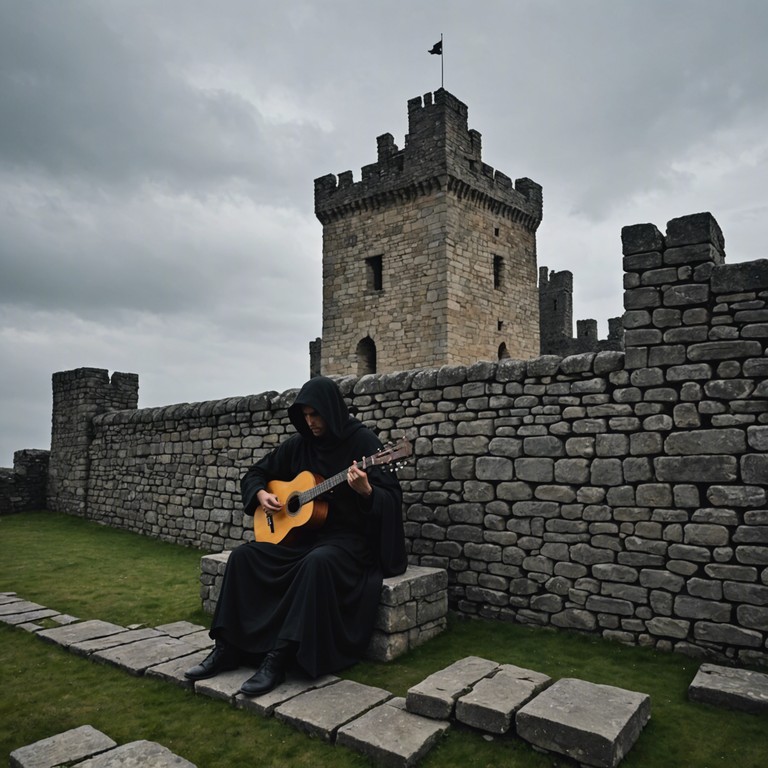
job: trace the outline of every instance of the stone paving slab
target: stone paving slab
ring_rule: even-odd
[[[111,623],[99,620],[89,620],[73,624],[49,629],[38,632],[37,636],[43,639],[69,648],[73,644],[126,631],[124,627]]]
[[[0,605],[0,616],[11,615],[46,609],[46,606],[30,601],[16,598]]]
[[[5,614],[0,617],[0,622],[12,625],[25,625],[46,618],[50,618],[57,615],[57,611],[45,608],[14,614]]]
[[[550,676],[513,665],[502,665],[493,676],[479,680],[470,692],[460,697],[456,702],[455,713],[456,720],[466,725],[499,735],[507,732],[513,723],[515,713],[526,703],[552,683]]]
[[[706,663],[701,665],[688,690],[688,696],[690,700],[753,713],[768,712],[768,674]]]
[[[175,684],[187,688],[192,688],[193,682],[189,680],[184,676],[184,672],[203,661],[208,655],[208,650],[199,650],[190,655],[172,659],[166,662],[152,666],[146,669],[145,674],[148,677],[155,677]]]
[[[242,684],[256,672],[256,668],[246,667],[240,667],[238,669],[222,673],[212,678],[195,682],[194,687],[195,692],[215,698],[222,699],[232,703]]]
[[[208,631],[205,627],[186,621],[178,621],[154,627],[159,631],[174,637],[184,637],[195,633],[204,632],[208,638],[208,644],[212,644]]]
[[[276,718],[312,735],[317,735],[327,741],[332,741],[339,728],[376,706],[391,698],[391,694],[383,689],[346,680],[340,680],[339,682],[301,694],[278,706],[273,710]]]
[[[517,712],[515,722],[518,736],[541,749],[566,755],[585,765],[600,768],[615,768],[634,744],[650,717],[650,697],[645,694],[571,678],[562,678],[530,701]]]
[[[152,637],[161,636],[155,629],[142,628],[144,629],[129,629],[123,632],[77,642],[71,643],[69,649],[73,652],[79,655],[93,655],[98,658],[100,652],[118,646],[124,645]]]
[[[185,635],[180,636],[180,639],[183,639],[186,644],[193,646],[197,649],[207,649],[208,652],[212,651],[214,646],[207,630],[205,631],[200,631]]]
[[[10,768],[50,768],[86,758],[115,747],[117,743],[106,735],[89,725],[85,725],[36,742],[13,751],[10,755]]]
[[[468,692],[479,680],[492,674],[498,670],[500,664],[475,656],[469,656],[429,676],[407,691],[406,706],[411,713],[438,719],[449,719],[453,714],[456,700]]]
[[[247,696],[243,694],[236,694],[234,702],[236,707],[246,710],[253,711],[265,717],[271,716],[277,706],[305,692],[339,682],[340,678],[334,675],[327,675],[313,680],[309,678],[289,676],[284,683],[269,692],[257,697]]]
[[[383,768],[410,768],[423,758],[450,726],[449,722],[427,718],[408,712],[405,708],[405,698],[396,698],[375,707],[356,719],[338,729],[335,744],[347,747],[361,753]]]
[[[66,625],[78,622],[81,620],[73,615],[57,613],[55,616],[51,617],[52,621],[60,625]]]
[[[198,650],[196,646],[187,642],[183,639],[175,638],[159,634],[125,645],[121,645],[94,653],[93,657],[97,660],[113,664],[134,675],[142,675],[149,667],[181,657],[186,657]]]
[[[157,743],[144,740],[138,740],[115,748],[107,752],[74,764],[71,768],[196,768],[195,764],[175,754],[165,747]]]

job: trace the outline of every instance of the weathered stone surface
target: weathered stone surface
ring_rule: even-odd
[[[188,643],[184,638],[174,638],[166,635],[160,634],[140,641],[114,647],[92,654],[95,659],[113,664],[132,674],[138,675],[143,674],[147,668],[181,657],[186,657],[200,649],[199,645]]]
[[[84,725],[44,739],[13,751],[10,755],[10,768],[50,768],[84,759],[113,748],[118,744],[106,735],[89,725]]]
[[[456,700],[471,689],[471,687],[481,679],[491,674],[500,666],[495,662],[477,657],[471,656],[460,660],[442,670],[434,673],[407,691],[406,706],[409,712],[437,719],[446,719],[452,716]]]
[[[167,748],[157,743],[144,740],[138,740],[115,748],[109,751],[77,763],[77,768],[145,768],[150,765],[154,768],[197,768],[193,763],[175,754]]]
[[[81,655],[95,654],[97,658],[101,652],[114,647],[127,645],[150,638],[163,637],[165,636],[156,630],[149,628],[141,628],[139,629],[128,629],[119,633],[72,643],[69,645],[70,650]]]
[[[36,635],[45,640],[67,647],[74,644],[121,633],[126,631],[125,627],[99,620],[91,620],[41,631]]]
[[[748,670],[726,667],[708,663],[702,664],[688,689],[688,695],[691,700],[724,707],[755,713],[768,711],[768,674]]]
[[[644,694],[570,678],[564,678],[556,682],[519,710],[515,719],[517,734],[536,747],[568,756],[582,764],[602,768],[615,768],[633,746],[650,717],[650,697]]]
[[[278,706],[274,710],[275,717],[294,726],[298,729],[330,741],[334,738],[338,729],[369,710],[391,698],[391,694],[382,689],[346,680],[340,680],[339,682],[301,694]]]
[[[417,764],[429,751],[449,727],[449,722],[422,717],[406,711],[403,699],[394,699],[372,709],[353,721],[339,728],[336,739],[338,745],[347,747],[363,754],[372,760],[375,765],[385,768],[408,768]]]
[[[146,676],[158,678],[186,688],[191,688],[194,684],[184,676],[184,672],[203,661],[209,655],[210,649],[207,649],[198,651],[187,656],[183,656],[161,663],[148,667],[145,672]]]
[[[465,724],[491,733],[502,734],[508,731],[518,709],[551,683],[551,678],[541,673],[511,665],[506,664],[500,666],[495,674],[478,681],[469,693],[463,695],[456,701],[455,712],[456,720]]]
[[[235,706],[242,709],[256,712],[263,716],[271,716],[276,707],[303,693],[337,683],[341,680],[336,675],[326,675],[313,680],[302,676],[294,676],[290,673],[284,682],[271,691],[259,696],[254,697],[241,694],[237,694],[234,700]]]
[[[241,667],[235,670],[224,672],[212,678],[197,681],[193,684],[195,692],[232,703],[235,697],[238,693],[242,684],[256,672],[256,668],[246,667]]]

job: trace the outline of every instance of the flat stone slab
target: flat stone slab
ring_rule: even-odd
[[[204,627],[187,621],[179,621],[154,627],[157,630],[173,637],[182,637],[200,632],[204,632],[208,634],[208,630]],[[212,640],[208,637],[208,645],[212,644]]]
[[[517,712],[515,719],[517,735],[536,747],[568,756],[585,765],[600,768],[615,768],[632,747],[650,718],[650,697],[645,694],[571,678],[562,678],[530,701]]]
[[[199,650],[198,646],[189,643],[183,638],[176,638],[160,634],[145,639],[114,647],[93,654],[94,659],[113,664],[135,675],[141,675],[150,667],[181,657],[186,657]]]
[[[127,629],[122,632],[72,643],[70,644],[69,649],[73,652],[80,655],[89,655],[93,654],[95,658],[99,658],[101,652],[114,647],[128,644],[154,637],[160,636],[160,633],[153,629],[144,628],[142,629]]]
[[[406,698],[406,708],[411,713],[438,719],[449,719],[453,714],[456,700],[470,691],[478,681],[495,673],[499,667],[498,663],[475,656],[469,656],[429,676],[415,686],[408,690]]]
[[[115,747],[116,742],[103,733],[89,725],[85,725],[36,742],[13,751],[10,755],[10,768],[50,768],[84,759]]]
[[[38,632],[37,637],[69,648],[72,644],[127,631],[124,627],[100,620],[90,620],[73,624],[49,629]]]
[[[242,709],[256,712],[263,716],[271,716],[277,706],[305,692],[319,688],[339,682],[340,678],[333,675],[326,675],[314,680],[302,677],[293,677],[289,675],[286,681],[271,691],[256,697],[248,696],[238,693],[235,697],[235,706]]]
[[[17,599],[12,599],[0,605],[0,616],[4,616],[16,614],[20,614],[25,612],[38,611],[47,607],[30,601],[15,598]]]
[[[505,734],[514,722],[514,715],[522,706],[551,684],[551,678],[544,674],[512,665],[501,665],[496,673],[477,682],[470,692],[460,697],[456,702],[455,713],[456,720],[464,724],[493,734]]]
[[[361,753],[383,768],[410,768],[424,757],[450,726],[449,722],[427,718],[405,711],[405,699],[397,698],[375,707],[356,719],[338,729],[336,743]]]
[[[301,694],[275,708],[274,713],[276,718],[312,735],[317,735],[327,741],[332,741],[339,728],[390,698],[392,694],[382,689],[346,680],[340,680],[339,682]]]
[[[239,692],[241,685],[256,672],[256,668],[246,667],[241,667],[235,670],[224,672],[212,678],[195,682],[194,687],[195,692],[215,698],[221,699],[233,703],[234,698]]]
[[[45,618],[51,618],[59,613],[55,610],[40,607],[40,609],[13,614],[5,614],[0,616],[0,621],[10,625],[22,626],[39,620]]]
[[[173,659],[150,667],[145,670],[146,677],[155,677],[175,684],[187,688],[192,688],[193,682],[187,679],[184,674],[187,670],[203,661],[208,656],[209,652],[207,649],[198,651],[188,656]]]
[[[726,667],[706,663],[701,665],[688,690],[688,695],[690,700],[753,713],[768,712],[768,674],[746,670]]]
[[[115,748],[109,751],[75,764],[72,768],[148,768],[196,768],[195,764],[175,754],[165,747],[157,743],[144,740],[138,740]]]

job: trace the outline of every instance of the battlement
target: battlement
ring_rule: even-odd
[[[361,168],[361,181],[355,182],[351,170],[315,178],[315,214],[325,224],[360,210],[376,208],[440,190],[447,190],[462,198],[468,198],[492,207],[500,215],[520,222],[531,231],[535,231],[542,219],[542,191],[540,185],[527,178],[519,178],[514,183],[510,177],[482,161],[482,138],[480,132],[468,128],[468,106],[448,92],[442,89],[408,100],[408,131],[403,149],[399,148],[389,132],[377,137],[377,161]]]

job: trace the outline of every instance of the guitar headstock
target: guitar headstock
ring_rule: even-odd
[[[395,443],[389,443],[376,454],[372,458],[372,465],[386,465],[398,462],[408,458],[412,455],[413,451],[411,443],[403,437]]]

